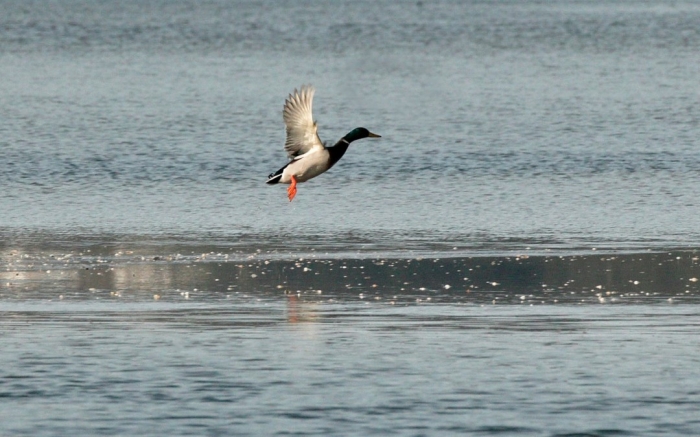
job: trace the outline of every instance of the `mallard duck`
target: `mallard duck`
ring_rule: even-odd
[[[290,160],[286,165],[268,176],[267,184],[290,184],[287,191],[290,203],[297,193],[296,183],[308,181],[332,168],[343,156],[351,142],[368,137],[375,138],[381,137],[362,127],[355,128],[338,141],[334,146],[326,147],[317,134],[317,123],[313,120],[312,111],[312,102],[315,91],[312,86],[302,86],[299,91],[295,90],[285,101],[283,116],[286,127],[286,139],[284,148]]]

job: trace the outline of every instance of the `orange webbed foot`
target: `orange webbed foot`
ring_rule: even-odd
[[[289,201],[291,202],[296,195],[297,191],[296,184],[297,186],[297,181],[295,176],[291,176],[291,183],[287,190],[288,194]]]

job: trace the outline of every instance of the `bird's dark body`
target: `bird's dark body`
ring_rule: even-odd
[[[343,138],[337,142],[334,146],[327,148],[330,155],[329,165],[328,168],[332,168],[343,156],[346,152],[349,146],[350,142]]]

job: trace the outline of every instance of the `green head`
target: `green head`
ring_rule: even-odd
[[[368,138],[380,138],[381,136],[373,133],[363,127],[359,127],[354,129],[345,135],[344,139],[349,143],[361,139]]]

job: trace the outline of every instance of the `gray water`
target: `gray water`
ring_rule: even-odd
[[[0,34],[1,190],[2,228],[13,230],[38,229],[151,234],[280,235],[308,238],[350,234],[399,244],[416,236],[476,244],[514,238],[568,245],[698,244],[700,224],[696,198],[700,161],[697,151],[700,123],[699,4],[692,2],[558,2],[552,5],[535,2],[323,2],[279,4],[272,2],[17,2],[4,2]],[[299,197],[289,206],[283,188],[265,186],[266,176],[286,162],[281,107],[288,93],[306,82],[318,87],[314,109],[322,139],[333,142],[358,125],[383,134],[383,139],[358,141],[332,172],[301,187]]]
[[[293,2],[9,0],[0,9],[0,435],[371,435],[700,435],[697,322],[700,228],[697,188],[700,182],[700,4],[680,1],[439,2],[339,1]],[[301,186],[292,204],[281,186],[265,186],[266,175],[285,164],[282,104],[290,91],[308,82],[317,87],[314,109],[321,138],[332,143],[354,127],[365,126],[383,138],[356,142],[333,170]]]
[[[600,435],[696,435],[699,427],[698,357],[697,312],[693,307],[535,307],[423,306],[386,309],[358,304],[303,304],[235,300],[216,304],[106,304],[16,305],[3,316],[2,393],[3,432],[7,435],[406,435],[435,435],[440,434],[593,436]]]

